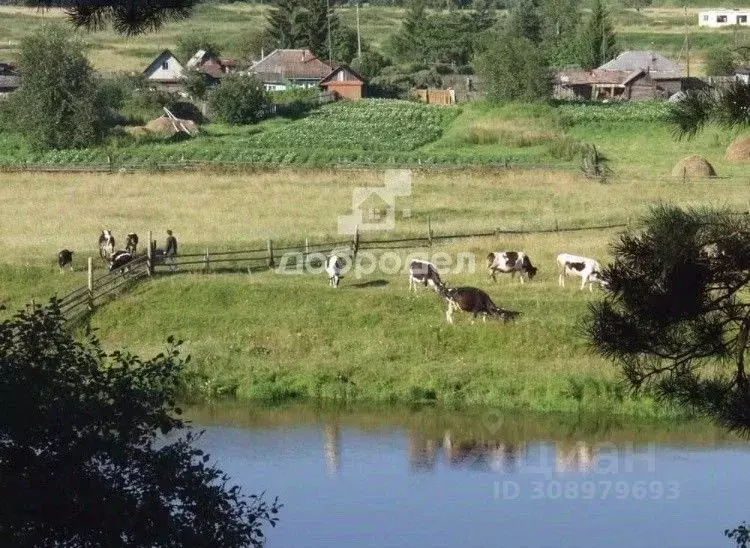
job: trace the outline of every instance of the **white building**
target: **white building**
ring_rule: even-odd
[[[699,12],[699,26],[705,26],[714,28],[735,25],[750,26],[750,9],[717,9]]]
[[[157,87],[171,91],[175,91],[181,88],[184,68],[174,55],[169,50],[165,50],[158,55],[144,71],[144,74],[149,82]]]

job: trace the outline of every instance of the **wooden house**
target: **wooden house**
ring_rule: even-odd
[[[162,89],[166,91],[178,91],[182,89],[183,83],[182,79],[184,74],[185,69],[169,49],[161,52],[144,71],[144,75],[149,83],[158,89]]]
[[[671,94],[665,89],[646,72],[642,70],[628,72],[626,71],[597,69],[590,70],[578,69],[567,69],[556,72],[554,86],[554,98],[559,99],[609,100],[642,100],[666,98]]]
[[[261,81],[267,91],[283,91],[290,87],[300,87],[304,88],[317,87],[323,79],[332,74],[333,67],[318,59],[309,49],[277,49],[253,64],[247,71]]]
[[[320,86],[327,91],[331,93],[337,98],[357,100],[363,98],[364,79],[350,68],[342,66],[335,69],[328,75],[320,81]]]
[[[4,98],[9,94],[19,88],[21,84],[21,77],[15,70],[14,66],[9,63],[0,62],[0,99]]]

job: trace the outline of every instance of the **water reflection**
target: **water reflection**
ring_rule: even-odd
[[[192,408],[187,417],[203,425],[230,424],[253,428],[300,427],[316,426],[322,430],[322,454],[326,473],[333,476],[340,472],[347,448],[347,433],[368,430],[375,435],[401,431],[396,443],[403,443],[409,471],[415,473],[432,473],[441,465],[449,469],[511,474],[522,472],[550,474],[613,472],[640,459],[642,469],[649,466],[650,447],[656,444],[686,446],[712,446],[718,442],[741,443],[730,435],[702,423],[674,425],[626,425],[599,417],[589,420],[579,417],[553,416],[517,418],[484,413],[458,415],[431,409],[402,412],[393,409],[355,410],[329,410],[298,406],[286,408],[253,408],[241,405],[225,405],[218,407]]]

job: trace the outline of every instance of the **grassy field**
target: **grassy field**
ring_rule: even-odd
[[[122,346],[147,355],[161,350],[169,333],[185,340],[185,350],[193,356],[188,387],[201,396],[232,395],[266,401],[299,398],[380,402],[437,402],[449,405],[490,405],[546,411],[596,410],[650,417],[669,414],[648,399],[633,400],[619,385],[616,368],[591,353],[579,328],[588,302],[599,295],[556,286],[554,256],[563,250],[606,259],[613,230],[458,240],[431,250],[477,255],[477,271],[448,275],[449,283],[485,287],[499,305],[524,312],[517,324],[471,324],[463,317],[453,327],[446,325],[443,303],[431,292],[409,295],[404,272],[347,276],[338,290],[329,289],[324,275],[284,275],[280,273],[183,274],[157,278],[98,311],[90,322],[109,349]],[[352,187],[383,184],[380,172],[339,170],[321,171],[288,170],[256,174],[78,175],[5,174],[0,196],[6,212],[0,221],[0,247],[4,264],[0,271],[0,303],[6,304],[5,316],[34,297],[37,301],[85,282],[84,257],[94,254],[99,229],[110,227],[121,240],[124,232],[153,230],[160,241],[166,228],[174,229],[185,251],[255,245],[269,236],[281,241],[337,239],[337,217],[350,212]],[[709,204],[746,208],[748,185],[731,179],[686,183],[630,180],[599,184],[568,172],[511,170],[455,173],[417,172],[410,197],[398,200],[395,234],[424,234],[428,217],[436,234],[491,228],[534,228],[576,226],[634,219],[658,200],[688,205]],[[506,278],[493,285],[482,269],[484,255],[498,249],[525,249],[541,271],[531,285]],[[77,273],[58,274],[53,260],[60,247],[76,250]]]
[[[123,37],[106,30],[81,35],[90,46],[90,56],[95,68],[106,72],[119,71],[142,71],[161,50],[175,47],[179,36],[192,31],[206,31],[217,41],[225,55],[233,57],[244,57],[248,36],[262,28],[269,6],[237,2],[228,4],[203,4],[198,6],[192,18],[183,22],[169,24],[158,33],[135,37]],[[619,47],[623,50],[634,49],[655,49],[683,63],[686,57],[684,49],[685,15],[682,1],[677,8],[672,0],[666,0],[639,12],[631,9],[624,9],[615,2],[612,7]],[[710,29],[698,27],[698,9],[719,5],[713,0],[709,0],[687,8],[687,26],[691,34],[691,75],[702,75],[704,55],[709,47],[747,41],[750,29]],[[46,20],[60,20],[65,17],[61,12],[52,10],[43,12],[21,7],[0,7],[0,59],[6,57],[12,58],[16,55],[19,41]],[[405,12],[402,8],[383,6],[372,6],[365,4],[360,11],[361,32],[364,42],[377,49],[382,49],[388,39],[398,28]],[[351,27],[355,26],[355,10],[351,7],[338,7],[338,12],[344,23]],[[732,4],[738,7],[749,3],[743,0]]]

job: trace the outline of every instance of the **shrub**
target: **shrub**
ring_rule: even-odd
[[[255,123],[260,119],[263,109],[268,103],[267,96],[260,82],[252,76],[241,74],[232,74],[223,79],[219,87],[211,93],[209,100],[210,108],[219,120],[229,124],[244,124]]]

